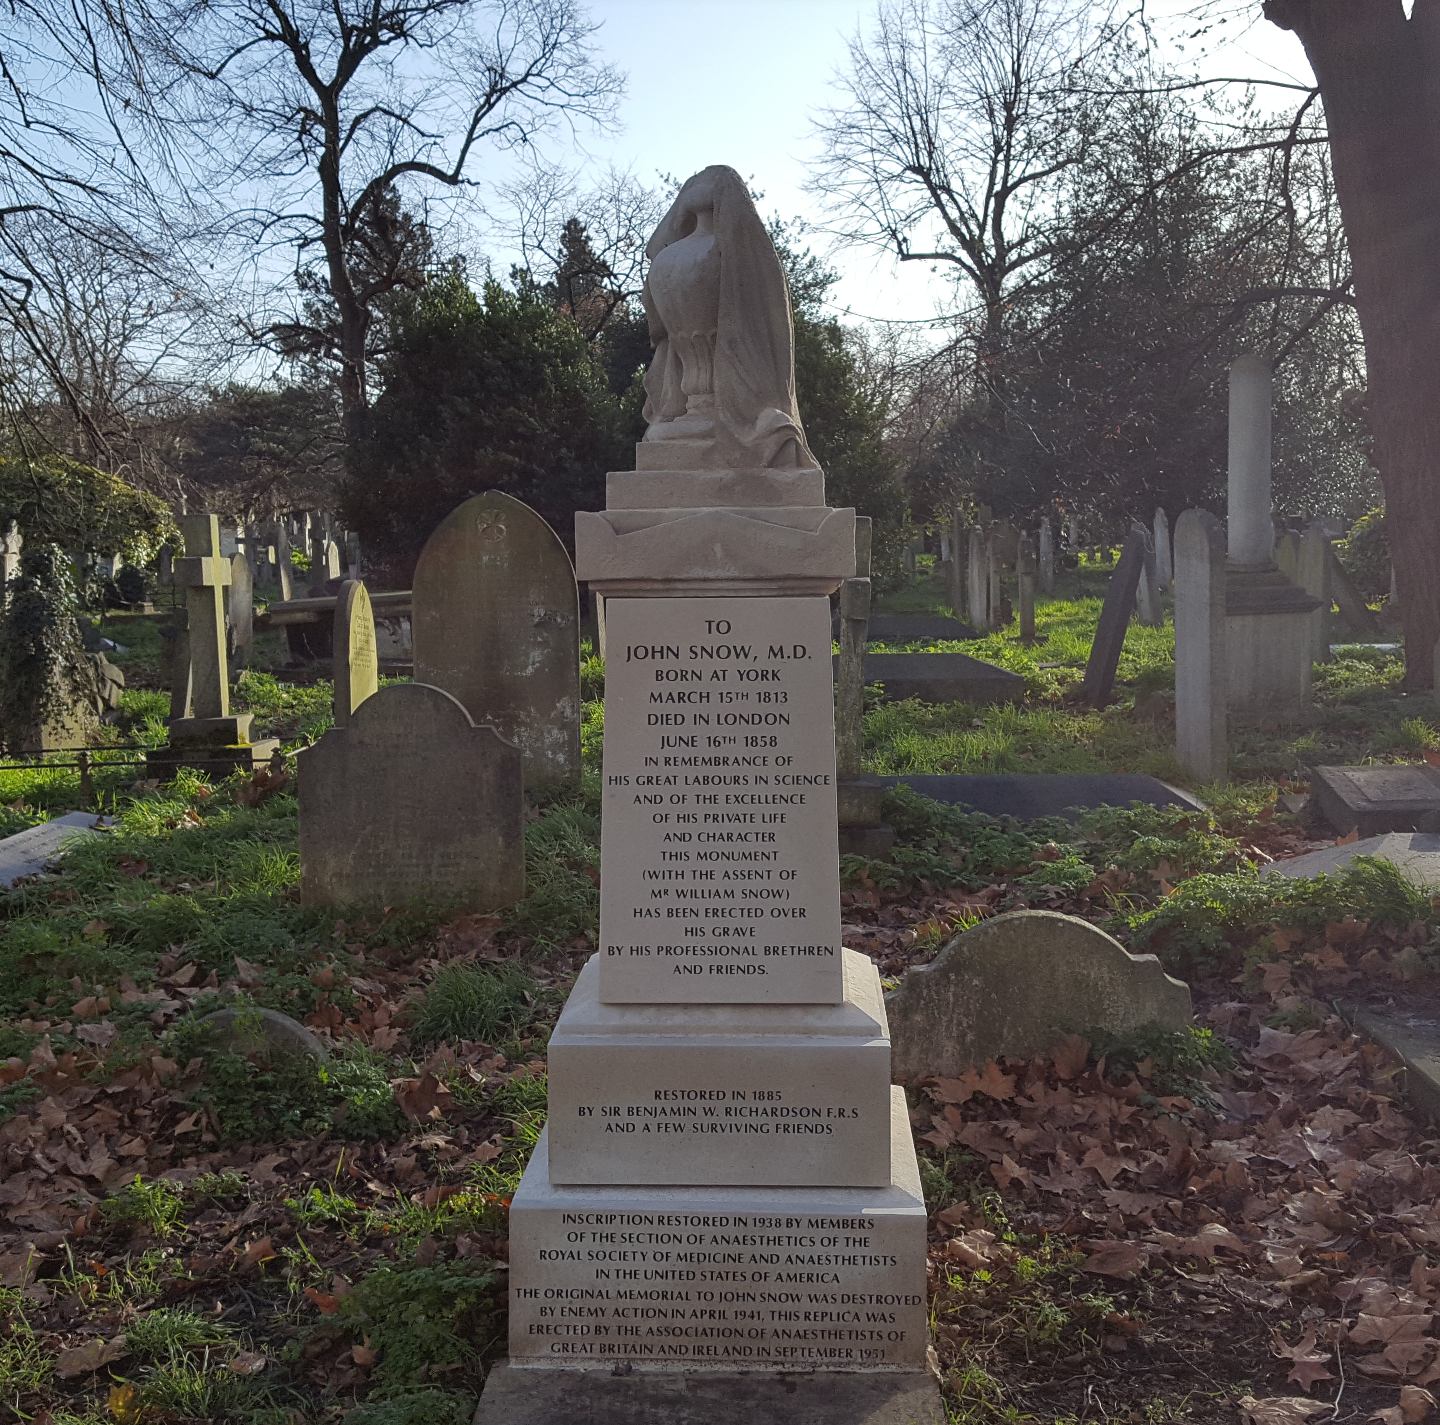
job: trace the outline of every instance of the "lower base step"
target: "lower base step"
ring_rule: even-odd
[[[633,1371],[622,1375],[617,1368],[591,1370],[516,1366],[504,1361],[490,1371],[473,1425],[662,1425],[943,1425],[946,1418],[936,1381],[927,1370],[832,1372]]]

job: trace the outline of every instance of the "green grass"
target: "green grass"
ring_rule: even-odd
[[[536,986],[532,978],[514,965],[485,966],[465,963],[448,966],[439,973],[421,998],[411,1032],[413,1042],[428,1047],[447,1041],[480,1041],[492,1044],[510,1037],[532,1018]]]

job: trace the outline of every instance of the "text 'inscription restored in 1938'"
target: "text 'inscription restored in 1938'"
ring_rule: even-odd
[[[527,1229],[511,1249],[523,1257],[522,1276],[544,1284],[515,1288],[511,1308],[511,1356],[588,1360],[688,1360],[715,1364],[871,1366],[922,1362],[926,1340],[924,1278],[915,1249],[923,1246],[923,1225],[883,1217],[696,1213],[679,1212],[551,1212],[540,1233]]]
[[[745,1002],[836,1003],[842,998],[830,616],[825,598],[616,599],[607,601],[606,728],[604,762],[601,998],[608,1002]]]

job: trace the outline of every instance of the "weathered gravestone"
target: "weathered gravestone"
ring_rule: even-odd
[[[952,940],[932,963],[911,969],[886,1000],[892,1038],[892,1074],[902,1083],[927,1075],[952,1076],[1001,1056],[1029,1059],[1053,1047],[1063,1035],[1099,1029],[1122,1035],[1148,1025],[1175,1031],[1191,1024],[1192,1010],[1189,986],[1167,975],[1155,955],[1133,955],[1106,933],[1083,919],[1042,911],[1021,911],[988,920]]]
[[[1144,544],[1144,558],[1141,577],[1137,584],[1137,611],[1139,623],[1148,627],[1163,627],[1164,619],[1160,598],[1157,562],[1153,550],[1150,533],[1141,522],[1135,521],[1132,525],[1132,533],[1138,535]]]
[[[1017,562],[1019,603],[1020,607],[1020,641],[1028,645],[1036,642],[1035,620],[1036,558],[1033,546],[1028,534],[1022,534],[1019,543]]]
[[[1154,517],[1153,536],[1157,581],[1162,588],[1171,587],[1174,576],[1174,560],[1169,521],[1165,511],[1162,507],[1156,509]]]
[[[441,523],[424,546],[413,580],[412,630],[415,679],[449,691],[476,721],[488,723],[523,752],[526,786],[556,785],[578,777],[580,770],[579,610],[576,578],[567,551],[548,524],[530,508],[505,493],[490,491],[464,502]]]
[[[1208,511],[1190,510],[1180,515],[1175,532],[1174,610],[1176,683],[1176,757],[1186,772],[1202,783],[1227,780],[1227,705],[1225,536],[1216,517]]]
[[[1038,573],[1040,590],[1047,595],[1054,592],[1054,550],[1052,529],[1050,519],[1045,516],[1040,523],[1038,538]]]
[[[1143,532],[1135,531],[1128,537],[1110,580],[1086,669],[1083,687],[1085,699],[1093,707],[1104,708],[1109,702],[1132,611],[1135,607],[1137,588],[1144,571],[1145,547]]]
[[[334,720],[337,727],[346,726],[355,710],[378,690],[378,657],[375,622],[370,598],[364,584],[356,580],[347,580],[342,583],[336,602],[333,638],[333,660]]]
[[[253,573],[246,553],[237,553],[231,559],[231,581],[227,591],[228,613],[228,653],[242,667],[247,665],[253,651],[254,637],[254,616]]]
[[[387,686],[355,707],[346,726],[329,729],[314,746],[297,754],[302,903],[309,905],[342,905],[366,901],[402,902],[414,898],[461,899],[474,910],[489,910],[513,904],[525,894],[521,753],[489,726],[476,725],[458,701],[439,688],[413,683]]]
[[[989,589],[990,585],[987,560],[988,550],[983,531],[978,527],[972,527],[969,532],[969,549],[967,565],[967,599],[969,622],[977,630],[983,633],[991,628],[989,605]]]
[[[1420,820],[1429,814],[1440,812],[1440,768],[1423,764],[1395,766],[1322,766],[1311,768],[1311,800],[1330,824],[1343,835],[1355,830],[1362,839],[1387,832],[1418,830]]]

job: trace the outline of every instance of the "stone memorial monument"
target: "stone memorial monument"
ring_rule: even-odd
[[[153,749],[146,760],[149,774],[169,777],[180,766],[192,767],[221,777],[236,769],[247,771],[269,759],[280,743],[271,738],[254,743],[249,739],[253,713],[230,713],[225,596],[233,574],[233,556],[222,555],[218,518],[212,514],[181,515],[178,519],[187,554],[173,563],[175,583],[185,589],[187,629],[185,644],[177,640],[168,746]],[[188,698],[179,691],[187,685]]]
[[[526,787],[553,786],[578,779],[580,768],[579,603],[574,571],[565,548],[550,526],[528,506],[504,493],[490,490],[459,505],[432,533],[421,554],[412,588],[412,631],[415,680],[446,689],[476,721],[492,724],[501,737],[522,748]]]
[[[1226,653],[1229,709],[1243,716],[1296,716],[1310,701],[1313,648],[1312,617],[1321,603],[1289,579],[1274,561],[1275,534],[1271,504],[1271,444],[1272,376],[1270,362],[1255,354],[1237,357],[1230,367]]]
[[[336,599],[332,645],[333,653],[333,714],[336,727],[346,726],[356,709],[377,691],[379,666],[375,622],[370,597],[363,583],[356,580],[345,580]]]
[[[829,594],[856,573],[854,510],[830,508],[796,411],[790,307],[780,262],[739,174],[714,166],[688,180],[649,243],[644,302],[655,348],[636,470],[609,474],[605,512],[576,514],[577,573],[606,597],[607,642],[600,949],[584,970],[549,1042],[550,1120],[510,1207],[510,1361],[490,1373],[476,1420],[482,1425],[545,1419],[795,1420],[795,1372],[804,1371],[835,1421],[943,1421],[936,1383],[926,1372],[925,1211],[903,1096],[889,1085],[889,1037],[874,964],[841,946]]]

